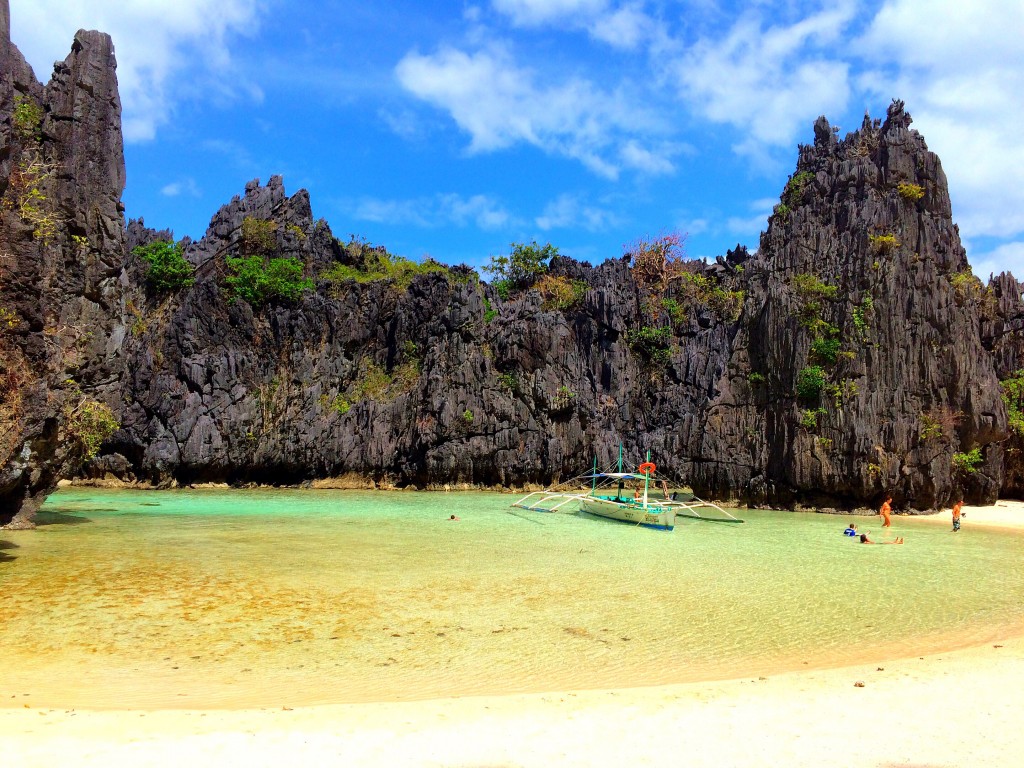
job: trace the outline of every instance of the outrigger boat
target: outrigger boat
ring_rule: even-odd
[[[657,499],[651,492],[657,466],[649,459],[640,465],[636,472],[623,471],[622,450],[620,446],[617,471],[599,472],[595,461],[593,471],[552,489],[533,492],[513,503],[513,507],[539,512],[559,512],[582,511],[586,513],[641,526],[664,530],[673,530],[677,516],[707,521],[737,523],[743,522],[716,504],[702,500],[691,494],[686,494],[687,498],[679,498],[679,493],[667,494],[667,484],[663,484],[663,498]],[[569,490],[568,486],[590,480],[591,490]],[[643,488],[631,494],[625,485],[643,482]]]

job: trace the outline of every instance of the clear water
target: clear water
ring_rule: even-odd
[[[1024,569],[1020,568],[1021,535],[969,528],[954,536],[943,526],[897,517],[893,532],[907,537],[905,546],[863,546],[840,535],[847,518],[743,510],[744,526],[680,520],[674,532],[659,532],[590,517],[509,510],[509,495],[291,490],[174,491],[152,492],[72,489],[53,495],[39,515],[37,531],[0,533],[0,704],[30,701],[36,706],[155,707],[268,706],[645,685],[754,675],[940,651],[1018,633],[1024,628]]]

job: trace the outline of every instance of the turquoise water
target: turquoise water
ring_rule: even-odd
[[[906,537],[906,546],[862,546],[840,535],[848,517],[743,510],[744,526],[680,520],[674,532],[653,531],[586,516],[510,511],[512,496],[497,494],[274,490],[116,491],[72,488],[50,497],[34,531],[0,533],[0,618],[3,628],[0,698],[58,706],[132,707],[267,706],[644,685],[756,675],[939,651],[1020,633],[1024,590],[1020,535],[969,528],[953,536],[945,526],[896,517],[893,532]],[[868,517],[858,527],[882,531]]]

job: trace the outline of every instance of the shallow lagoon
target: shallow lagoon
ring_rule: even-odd
[[[0,533],[7,545],[0,563],[0,612],[5,646],[0,661],[0,696],[36,706],[151,707],[269,706],[646,685],[757,675],[942,651],[1021,632],[1024,570],[1020,568],[1021,535],[966,528],[954,536],[944,527],[897,516],[893,531],[907,538],[906,546],[865,546],[841,536],[846,517],[743,510],[744,526],[680,520],[674,532],[658,532],[591,517],[509,510],[513,496],[481,493],[410,493],[295,490],[208,490],[152,492],[69,489],[52,496],[39,516],[37,531]],[[860,518],[859,527],[881,534],[875,518]]]

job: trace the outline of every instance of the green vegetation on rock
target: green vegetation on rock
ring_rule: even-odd
[[[667,327],[655,327],[645,326],[638,329],[629,331],[625,334],[627,343],[633,352],[652,364],[661,365],[667,365],[671,359],[671,347],[672,337],[671,330]]]
[[[923,187],[914,183],[902,182],[897,187],[898,194],[904,199],[913,202],[923,198],[925,191]]]
[[[491,256],[488,265],[482,267],[483,271],[494,276],[496,289],[499,282],[507,285],[507,290],[523,289],[528,287],[547,272],[550,259],[558,255],[558,249],[549,243],[541,247],[535,240],[529,244],[521,243],[512,243],[510,253],[506,255]],[[503,300],[508,295],[502,295]]]
[[[1024,369],[1019,369],[1006,379],[1000,381],[1001,397],[1007,408],[1008,420],[1008,425],[1012,432],[1019,436],[1024,436]]]
[[[15,105],[12,117],[12,123],[17,137],[23,141],[30,141],[37,142],[41,140],[42,134],[41,128],[44,115],[43,108],[30,98],[20,94],[15,97]]]
[[[277,225],[273,220],[258,219],[253,217],[244,217],[241,229],[241,252],[246,255],[257,255],[266,256],[276,252],[278,248],[276,235]]]
[[[194,283],[193,267],[184,257],[180,244],[159,240],[133,248],[132,253],[148,264],[146,279],[151,288],[158,292],[176,291],[182,288],[190,286]]]
[[[568,310],[579,306],[583,299],[589,287],[585,282],[577,280],[571,280],[567,277],[545,274],[539,280],[535,286],[543,298],[542,309],[547,310]]]
[[[823,368],[819,365],[812,365],[804,368],[798,373],[796,383],[796,393],[799,398],[806,401],[814,401],[818,399],[826,385],[827,377]]]
[[[883,234],[879,235],[869,235],[869,240],[872,250],[879,254],[889,254],[893,253],[900,247],[901,243],[894,234]]]
[[[97,454],[102,443],[118,430],[120,425],[111,408],[105,404],[93,400],[83,399],[79,404],[66,413],[66,427],[69,435],[78,445],[84,460],[91,459]]]
[[[975,447],[969,451],[954,453],[952,459],[952,465],[954,472],[964,475],[972,474],[976,472],[979,466],[983,463],[983,459],[980,447]]]
[[[440,273],[447,276],[451,273],[448,267],[428,258],[419,263],[398,255],[394,255],[383,249],[370,246],[353,238],[344,248],[350,256],[354,256],[355,264],[336,262],[319,276],[330,283],[337,284],[350,280],[359,283],[370,283],[378,281],[390,281],[399,289],[407,289],[417,275]]]
[[[311,290],[314,286],[313,280],[303,277],[304,266],[298,259],[291,257],[266,258],[260,254],[241,257],[228,257],[226,261],[230,273],[225,279],[226,284],[233,293],[235,299],[241,298],[253,306],[259,306],[271,300],[278,299],[289,301],[297,301],[305,290]]]

